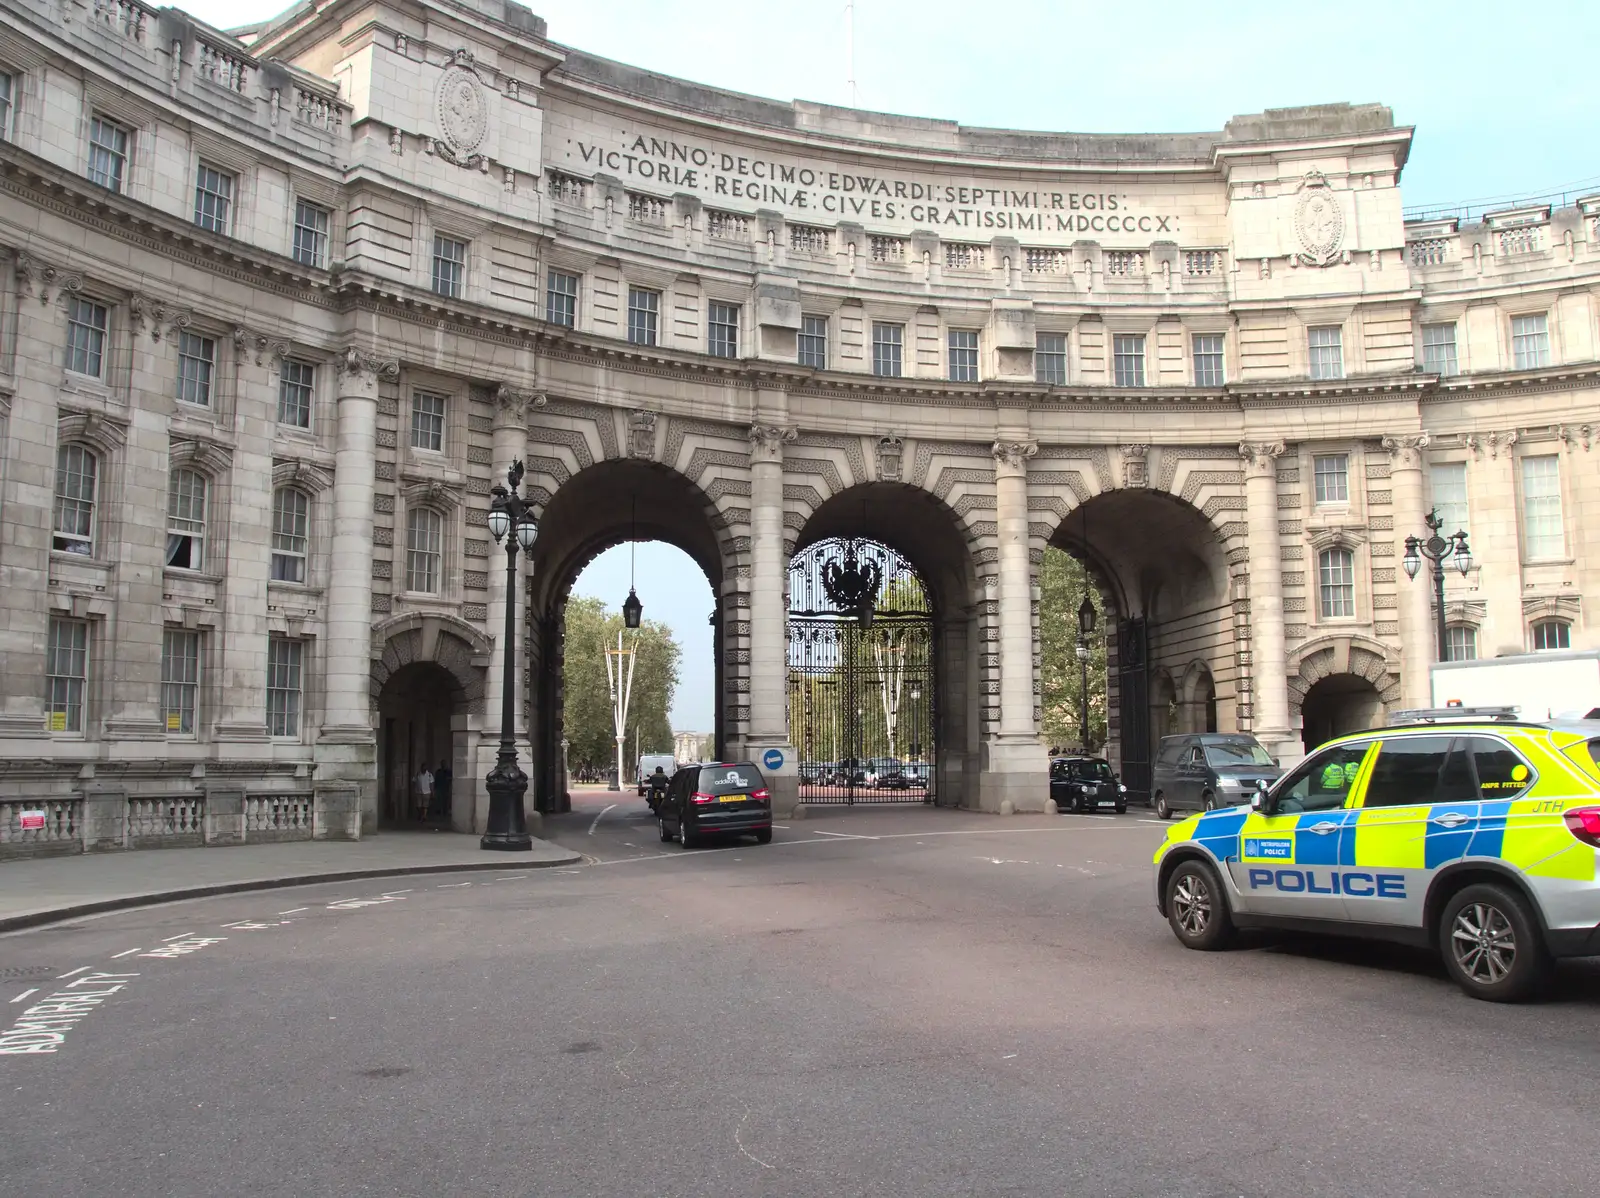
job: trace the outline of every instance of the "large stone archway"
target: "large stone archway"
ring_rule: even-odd
[[[1324,636],[1300,647],[1289,659],[1288,689],[1291,721],[1301,730],[1302,742],[1307,752],[1333,736],[1382,724],[1390,706],[1402,700],[1399,662],[1392,661],[1383,644],[1366,636]]]

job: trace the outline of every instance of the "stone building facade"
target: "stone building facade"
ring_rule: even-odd
[[[538,810],[560,810],[560,613],[573,578],[597,552],[632,535],[675,542],[703,568],[716,597],[717,743],[733,756],[789,750],[773,781],[781,805],[797,795],[785,704],[787,561],[820,537],[876,537],[916,567],[935,613],[939,801],[989,809],[1042,806],[1036,569],[1050,544],[1085,557],[1112,614],[1113,753],[1131,769],[1163,730],[1211,726],[1252,731],[1281,755],[1396,703],[1423,704],[1433,646],[1429,588],[1398,568],[1431,507],[1470,532],[1477,566],[1448,585],[1451,645],[1461,655],[1600,645],[1586,614],[1600,592],[1588,538],[1599,523],[1600,197],[1455,219],[1405,220],[1399,184],[1412,136],[1384,107],[1337,105],[1236,117],[1217,134],[1121,136],[1025,133],[754,98],[633,69],[551,42],[544,22],[511,0],[334,0],[231,35],[139,0],[0,0],[0,678],[0,808],[11,845],[87,847],[367,832],[409,814],[408,780],[422,763],[454,766],[458,825],[481,827],[497,725],[507,570],[485,527],[490,485],[520,458],[543,525],[517,600],[526,615],[523,746]],[[48,811],[45,830],[19,831],[22,809]]]

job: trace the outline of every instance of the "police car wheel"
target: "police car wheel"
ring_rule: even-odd
[[[1155,797],[1154,804],[1154,808],[1158,819],[1165,820],[1171,818],[1172,812],[1165,799],[1164,794],[1158,792]]]
[[[1468,995],[1488,1001],[1511,1002],[1528,998],[1541,988],[1551,968],[1537,922],[1523,899],[1506,887],[1493,884],[1468,885],[1445,905],[1439,924],[1439,944],[1449,974]]]
[[[1235,930],[1220,883],[1214,871],[1202,861],[1191,860],[1179,864],[1167,881],[1166,904],[1169,923],[1180,942],[1190,949],[1213,951],[1226,947],[1233,938]]]

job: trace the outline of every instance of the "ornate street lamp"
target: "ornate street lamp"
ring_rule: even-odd
[[[1464,531],[1458,531],[1448,537],[1440,535],[1442,520],[1434,509],[1424,519],[1431,534],[1425,539],[1414,536],[1407,536],[1402,564],[1409,578],[1415,580],[1425,558],[1430,564],[1434,593],[1436,623],[1437,661],[1448,661],[1448,645],[1444,586],[1446,561],[1452,560],[1461,575],[1465,576],[1472,568],[1473,560]]]
[[[1078,612],[1079,641],[1076,650],[1081,672],[1080,693],[1080,746],[1086,754],[1089,749],[1089,720],[1087,702],[1087,671],[1091,655],[1089,640],[1096,626],[1096,612],[1086,590]]]
[[[523,462],[515,460],[507,472],[507,486],[493,486],[487,524],[497,544],[504,540],[507,556],[507,569],[501,735],[496,763],[486,777],[486,786],[490,799],[487,828],[480,842],[483,850],[530,851],[533,844],[526,827],[524,799],[529,779],[519,766],[515,740],[515,689],[516,599],[518,587],[517,557],[520,550],[531,552],[538,536],[538,523],[529,504],[518,491],[524,474]]]
[[[626,629],[636,630],[640,627],[642,615],[642,602],[638,599],[635,588],[635,557],[637,540],[636,535],[636,497],[630,500],[630,594],[621,606]]]

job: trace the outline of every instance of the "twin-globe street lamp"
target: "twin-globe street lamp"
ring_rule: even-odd
[[[532,841],[526,827],[524,799],[529,779],[519,766],[515,742],[514,696],[517,672],[515,666],[516,601],[518,576],[517,563],[518,549],[531,552],[538,536],[538,523],[529,504],[518,491],[524,474],[523,462],[515,460],[507,472],[508,487],[495,485],[486,522],[496,543],[505,542],[507,556],[501,737],[496,763],[485,779],[490,802],[486,831],[480,842],[482,850],[531,851]]]
[[[1439,535],[1444,522],[1435,509],[1424,518],[1431,534],[1425,539],[1414,536],[1407,536],[1402,564],[1409,578],[1414,580],[1420,571],[1424,557],[1430,564],[1434,588],[1437,648],[1437,660],[1443,662],[1449,660],[1444,586],[1445,580],[1444,562],[1453,560],[1460,574],[1464,576],[1472,569],[1473,561],[1465,531],[1458,531],[1448,537]]]

